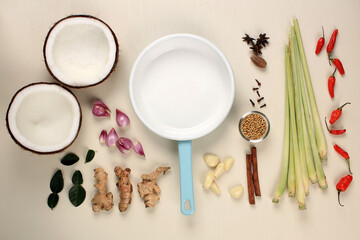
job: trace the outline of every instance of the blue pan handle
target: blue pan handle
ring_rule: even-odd
[[[179,141],[178,144],[179,159],[180,171],[180,181],[181,203],[181,210],[182,214],[187,215],[192,215],[195,209],[194,204],[193,184],[192,167],[192,153],[191,146],[192,140],[186,141]]]

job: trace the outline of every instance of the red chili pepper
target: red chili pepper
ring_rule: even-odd
[[[334,88],[336,79],[335,78],[335,73],[337,69],[335,69],[333,73],[328,79],[328,87],[329,93],[331,98],[334,98]]]
[[[339,146],[335,144],[333,147],[334,147],[335,151],[341,155],[341,156],[347,160],[349,171],[352,176],[352,174],[350,166],[350,158],[348,153],[340,147]]]
[[[327,47],[327,51],[329,58],[330,56],[330,55],[332,51],[334,48],[334,47],[336,40],[338,32],[338,29],[335,29],[332,34],[328,44]]]
[[[342,129],[340,130],[329,130],[329,134],[330,133],[334,135],[341,135],[345,133],[346,131],[346,129]]]
[[[319,38],[319,39],[316,46],[315,54],[318,55],[321,51],[323,47],[325,42],[324,33],[324,29],[322,26],[323,37]]]
[[[342,108],[348,104],[352,104],[350,102],[346,102],[346,103],[336,109],[332,111],[330,120],[329,121],[330,124],[334,124],[340,117],[342,114]]]
[[[341,75],[345,74],[345,72],[342,64],[340,60],[335,58],[336,59],[330,59],[330,60],[335,66],[339,71],[339,72]]]
[[[343,177],[339,180],[339,181],[336,186],[336,188],[338,192],[338,199],[339,205],[343,207],[344,205],[343,206],[340,202],[340,194],[341,192],[345,192],[352,181],[353,180],[353,176],[352,175],[348,175]]]
[[[346,129],[336,130],[331,129],[331,131],[329,128],[326,121],[326,117],[325,120],[325,122],[327,129],[330,134],[337,135],[341,135],[345,133],[346,131]]]

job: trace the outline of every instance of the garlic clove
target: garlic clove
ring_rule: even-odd
[[[233,159],[235,158],[229,157],[227,159],[226,158],[224,162],[225,166],[225,171],[227,172],[231,169],[233,165],[235,160]]]
[[[236,199],[240,198],[243,192],[244,188],[242,185],[237,185],[239,186],[236,186],[230,189],[230,194],[232,198]]]
[[[206,164],[210,167],[216,167],[218,165],[220,161],[219,157],[216,154],[208,153],[204,155],[203,158]]]
[[[118,126],[123,127],[129,126],[130,124],[130,120],[128,116],[124,113],[121,111],[117,109],[116,110],[116,121],[118,125]]]
[[[220,195],[221,192],[219,187],[215,181],[213,181],[210,186],[209,189],[214,193],[217,195]]]
[[[109,146],[114,146],[117,141],[119,138],[114,128],[112,128],[110,132],[108,134],[106,140],[106,145]]]
[[[205,177],[204,181],[203,182],[203,189],[209,189],[214,179],[215,178],[214,173],[213,171],[209,171]]]
[[[144,151],[142,146],[140,142],[136,141],[134,141],[133,144],[133,148],[136,153],[141,156],[145,157]]]
[[[100,132],[99,140],[101,144],[105,144],[106,143],[107,135],[108,137],[107,132],[106,130],[102,130],[101,134]]]
[[[225,170],[225,166],[224,162],[220,162],[216,167],[214,171],[214,174],[215,178],[219,178],[224,172]]]
[[[111,110],[101,101],[98,100],[94,102],[92,112],[95,116],[102,117],[110,117],[110,114]]]
[[[117,146],[121,153],[126,154],[133,146],[133,144],[131,140],[127,138],[123,137],[120,137],[116,142],[116,146]]]

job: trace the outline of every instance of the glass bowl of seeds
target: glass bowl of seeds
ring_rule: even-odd
[[[251,111],[246,113],[245,113],[240,120],[239,125],[239,131],[242,137],[246,140],[250,142],[255,143],[259,142],[266,138],[269,133],[270,129],[270,124],[269,120],[262,112],[256,111]]]

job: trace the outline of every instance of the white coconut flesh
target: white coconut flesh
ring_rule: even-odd
[[[56,152],[65,148],[73,142],[77,135],[80,127],[81,115],[81,110],[77,99],[67,90],[55,84],[35,84],[24,88],[17,93],[9,107],[7,118],[8,126],[9,130],[14,138],[25,148],[32,151],[42,153],[47,153]]]
[[[111,72],[116,61],[117,51],[117,45],[115,37],[107,25],[97,19],[89,17],[70,17],[57,23],[52,29],[47,38],[45,45],[45,59],[49,69],[56,78],[67,85],[75,87],[80,87],[94,85],[104,80]]]

